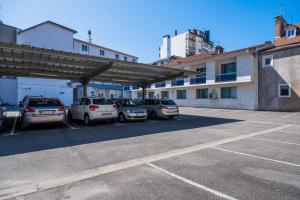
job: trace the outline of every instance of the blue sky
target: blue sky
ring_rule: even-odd
[[[288,22],[300,23],[300,0],[294,0],[179,0],[64,0],[0,0],[1,10],[0,18],[4,23],[21,28],[26,28],[47,20],[51,20],[74,29],[79,32],[74,36],[80,39],[87,40],[87,30],[91,28],[93,35],[93,42],[101,45],[135,55],[140,57],[140,62],[150,62],[158,59],[158,48],[161,44],[163,35],[168,34],[173,34],[175,29],[180,33],[192,28],[197,28],[203,30],[210,29],[212,40],[217,41],[228,51],[261,43],[268,40],[273,40],[274,34],[274,16],[279,14],[279,10],[280,2],[283,2],[284,15]]]

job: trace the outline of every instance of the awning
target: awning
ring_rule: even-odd
[[[19,45],[3,43],[0,43],[0,75],[3,76],[28,77],[63,79],[86,83],[90,81],[95,81],[117,83],[128,85],[132,85],[145,86],[154,83],[177,78],[196,74],[196,72],[189,71],[165,67],[123,61],[105,58],[74,53],[41,48],[34,47],[26,45]]]

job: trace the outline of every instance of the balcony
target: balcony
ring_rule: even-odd
[[[232,81],[236,81],[237,77],[236,73],[227,73],[225,74],[220,74],[216,76],[216,82],[221,82]]]
[[[138,86],[132,86],[131,89],[133,90],[137,90],[141,88]]]
[[[190,78],[190,85],[198,84],[202,84],[206,83],[206,76],[201,76],[203,77],[198,77]]]
[[[166,83],[164,82],[159,82],[161,83],[156,83],[155,86],[155,88],[161,88],[166,87]]]
[[[177,80],[172,80],[171,82],[171,86],[183,86],[184,84],[184,79],[179,79]]]

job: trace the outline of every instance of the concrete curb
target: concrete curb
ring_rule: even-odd
[[[215,141],[183,148],[172,150],[167,152],[144,157],[108,165],[95,168],[74,173],[63,177],[45,181],[35,183],[31,183],[2,190],[0,190],[0,200],[16,197],[36,192],[38,192],[69,184],[94,177],[106,174],[125,169],[157,161],[181,155],[198,151],[204,149],[216,146],[227,143],[249,138],[255,136],[263,134],[278,131],[289,127],[292,125],[283,125],[281,126],[261,131],[228,138],[222,139]]]

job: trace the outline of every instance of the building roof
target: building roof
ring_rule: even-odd
[[[51,24],[59,27],[69,31],[72,32],[73,32],[73,34],[77,33],[77,31],[62,25],[56,23],[48,20],[48,21],[43,22],[34,26],[28,28],[20,31],[19,33],[22,33],[35,28],[42,25],[47,24]]]
[[[105,47],[95,44],[91,43],[91,45],[99,48],[102,49],[115,52],[116,53],[123,54],[123,55],[132,57],[138,59],[138,57],[125,53],[118,51]],[[89,45],[90,43],[86,41],[75,38],[74,39],[74,40],[79,42],[82,43]]]
[[[87,55],[41,48],[25,45],[18,45],[14,44],[0,43],[0,76],[32,77],[43,78],[48,78],[68,80],[82,82],[97,81],[102,82],[117,83],[127,85],[132,85],[145,86],[157,82],[174,79],[180,77],[194,75],[197,73],[190,71],[170,68],[139,63],[129,62],[118,60]]]
[[[299,43],[300,41],[300,35],[298,36],[297,36],[293,38],[283,38],[277,39],[274,41],[274,45],[277,46],[283,46],[291,44]]]
[[[200,54],[183,58],[179,58],[174,60],[166,66],[171,67],[179,65],[188,64],[196,62],[202,62],[211,59],[222,57],[228,55],[233,55],[243,53],[251,53],[251,51],[266,47],[266,46],[270,46],[271,44],[270,42],[266,42],[266,43],[249,47],[235,50],[218,54],[214,52],[209,53],[205,54]]]

